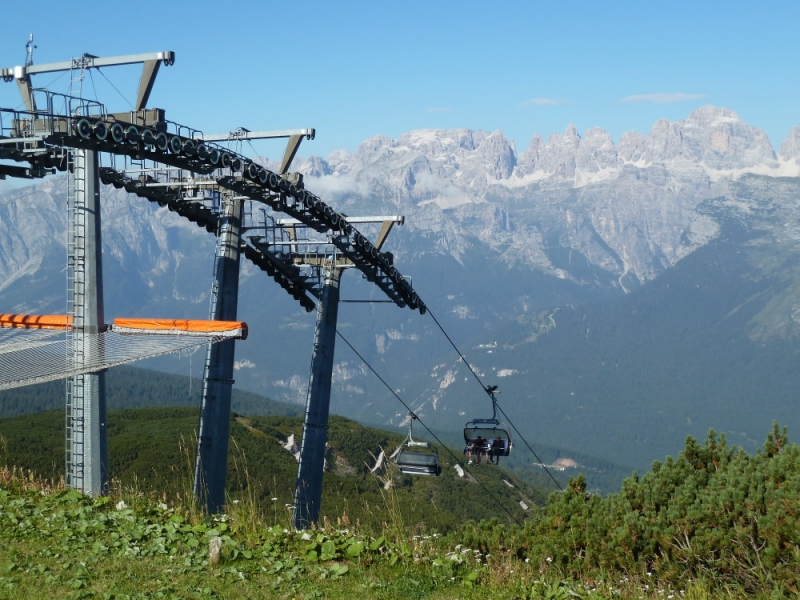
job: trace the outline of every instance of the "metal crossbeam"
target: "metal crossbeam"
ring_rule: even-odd
[[[0,77],[13,77],[19,79],[27,75],[57,72],[83,68],[95,68],[143,63],[149,61],[161,61],[169,65],[174,64],[175,54],[173,51],[143,53],[102,58],[86,54],[81,57],[66,61],[44,64],[12,67],[0,70]]]
[[[270,139],[289,138],[280,167],[278,172],[282,175],[286,174],[290,165],[294,158],[304,137],[310,140],[315,139],[315,131],[313,128],[303,129],[295,129],[251,132],[243,127],[225,134],[215,134],[203,136],[206,141],[225,141]]]
[[[174,64],[176,54],[172,51],[126,55],[102,58],[88,54],[67,61],[37,65],[31,64],[0,69],[0,76],[6,82],[16,80],[26,106],[29,111],[37,110],[33,95],[31,75],[114,66],[137,64],[143,64],[143,69],[134,110],[138,111],[146,107],[159,68],[162,63],[168,66]]]
[[[210,134],[204,135],[204,140],[217,142],[226,141],[249,140],[288,138],[292,136],[304,136],[309,140],[315,139],[315,130],[314,128],[261,131],[252,132],[244,128],[240,128],[225,134]]]

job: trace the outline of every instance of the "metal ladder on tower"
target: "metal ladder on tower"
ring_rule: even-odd
[[[85,288],[84,284],[85,262],[85,240],[86,234],[85,207],[78,205],[80,196],[77,192],[85,183],[85,166],[83,161],[76,161],[75,154],[71,152],[69,160],[67,219],[67,313],[70,323],[66,331],[67,351],[66,361],[68,366],[80,365],[85,360],[85,349],[83,327],[85,312]],[[66,383],[66,460],[65,471],[67,488],[83,490],[84,486],[85,407],[84,376],[78,375],[67,378]]]
[[[74,151],[68,154],[67,201],[67,312],[69,323],[66,332],[67,363],[69,367],[82,364],[85,358],[85,350],[83,326],[85,314],[85,241],[86,235],[85,206],[80,206],[83,196],[77,191],[85,188],[85,162],[77,159]],[[65,483],[68,488],[84,490],[85,452],[85,380],[82,374],[66,378],[66,401],[65,412],[66,424]],[[82,96],[82,87],[85,71],[81,66],[70,70],[70,84],[68,96]]]

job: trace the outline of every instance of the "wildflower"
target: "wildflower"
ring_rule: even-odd
[[[549,555],[546,559],[547,562],[550,563],[552,562],[552,557],[549,557]]]
[[[116,509],[119,510],[123,510],[128,508],[128,506],[125,502],[124,500],[120,500],[116,505]]]
[[[278,498],[276,497],[270,499],[274,502],[275,500],[276,502]]]
[[[240,502],[240,500],[236,499],[234,501],[233,499],[233,504],[239,504]]]

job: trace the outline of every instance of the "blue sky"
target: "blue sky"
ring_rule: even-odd
[[[35,33],[35,63],[59,61],[87,52],[103,56],[174,49],[177,64],[160,72],[150,103],[166,109],[168,118],[213,133],[241,126],[256,129],[315,126],[318,138],[301,148],[301,154],[326,155],[335,148],[355,149],[366,137],[379,134],[395,137],[413,129],[462,127],[502,131],[523,150],[537,131],[545,138],[574,122],[580,132],[599,125],[617,140],[624,131],[648,132],[657,118],[682,119],[695,107],[709,103],[734,109],[746,122],[766,130],[776,150],[792,125],[800,125],[800,86],[797,33],[800,22],[800,2],[743,3],[735,0],[698,2],[480,2],[476,1],[330,2],[193,1],[195,2],[39,2],[35,10],[24,2],[2,3],[1,67],[23,64],[28,33]],[[84,87],[84,95],[98,94],[111,110],[125,110],[129,104],[97,74]],[[134,97],[139,74],[135,68],[105,69],[104,74],[129,100]],[[16,85],[0,82],[0,107],[20,106]],[[67,78],[62,77],[52,87],[66,92]],[[275,157],[278,148],[266,146],[257,151]],[[46,84],[52,77],[38,76],[36,85]]]

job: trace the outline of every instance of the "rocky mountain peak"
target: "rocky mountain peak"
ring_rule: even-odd
[[[674,163],[680,165],[691,163],[716,171],[738,171],[760,167],[777,168],[776,156],[767,136],[763,131],[746,124],[733,110],[712,106],[703,106],[691,112],[688,119],[675,122],[658,120],[650,132],[645,159],[651,163]]]
[[[688,119],[686,120],[686,124],[701,127],[707,127],[716,126],[725,123],[743,123],[739,115],[732,110],[727,108],[710,105],[705,105],[690,112]]]
[[[783,160],[788,161],[800,161],[800,127],[792,127],[789,132],[789,134],[782,144],[780,150],[780,155]]]

